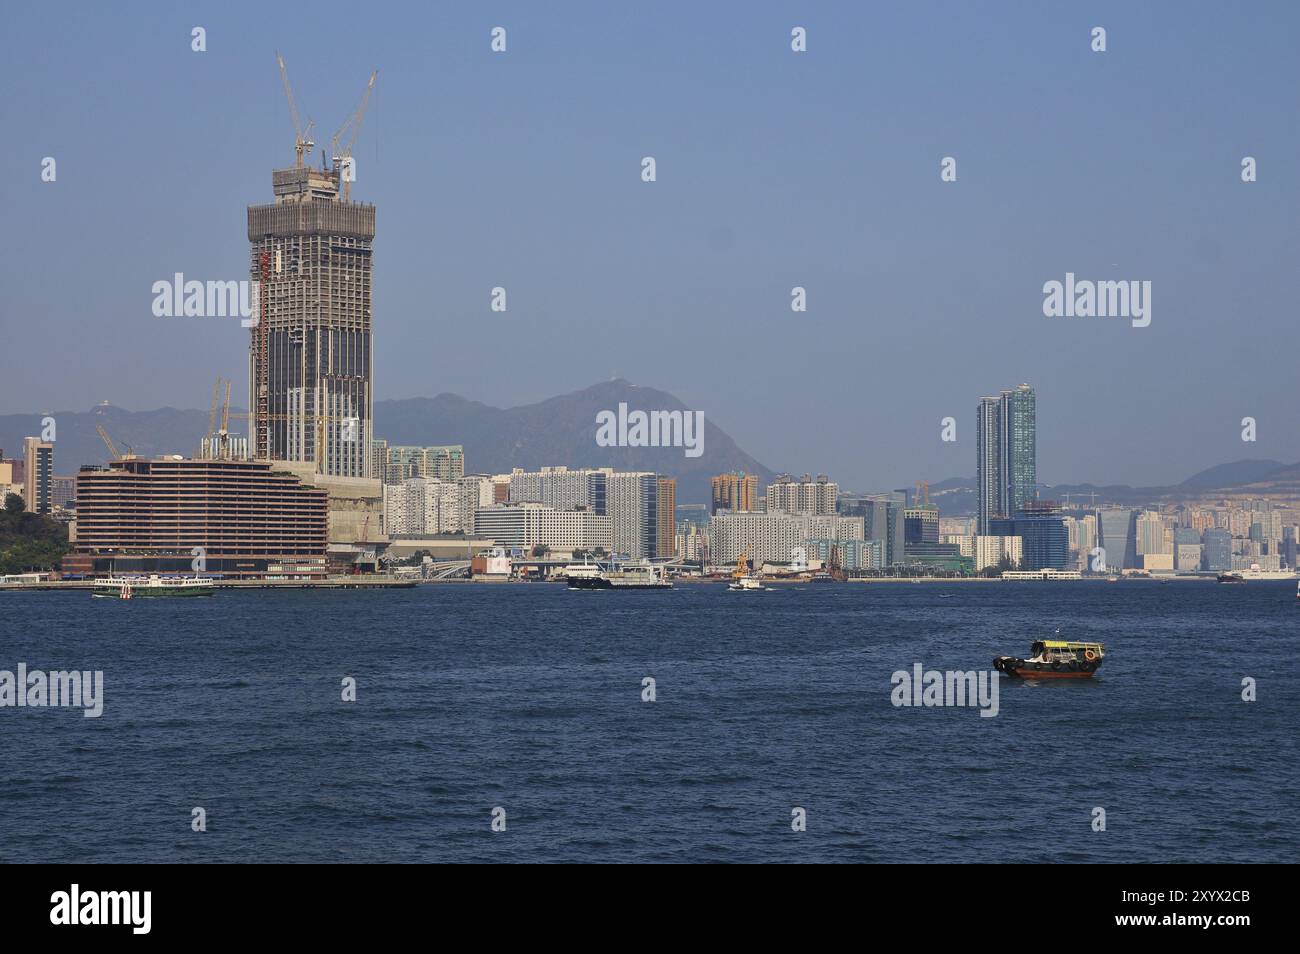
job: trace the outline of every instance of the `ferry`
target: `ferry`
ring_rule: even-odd
[[[1270,570],[1261,568],[1259,564],[1252,564],[1249,568],[1241,572],[1241,576],[1246,580],[1296,580],[1295,570],[1287,569]]]
[[[1029,678],[1090,678],[1101,666],[1105,656],[1104,645],[1100,643],[1070,641],[1054,639],[1034,641],[1031,646],[1029,658],[1001,656],[994,659],[993,664],[995,669],[1010,676]]]
[[[566,567],[565,574],[570,589],[613,589],[617,590],[644,589],[672,589],[673,583],[668,579],[665,566],[661,564],[653,564],[644,560],[638,563],[611,564],[607,567],[602,567],[597,564],[576,564]]]
[[[155,574],[147,576],[119,576],[101,577],[94,580],[93,597],[127,599],[138,597],[176,597],[211,596],[215,591],[215,580],[210,577],[194,577],[160,576]]]

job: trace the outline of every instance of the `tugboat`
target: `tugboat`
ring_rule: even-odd
[[[728,590],[737,591],[763,591],[767,589],[763,584],[760,577],[751,573],[747,554],[741,554],[737,561],[737,565],[732,574],[733,580],[728,586]]]
[[[1104,660],[1105,654],[1103,643],[1069,641],[1054,639],[1035,641],[1031,646],[1031,655],[1028,659],[1003,655],[994,659],[993,664],[995,669],[1010,676],[1029,678],[1088,678],[1093,676]]]
[[[1244,584],[1246,581],[1242,574],[1229,572],[1227,573],[1220,573],[1217,578],[1217,582],[1223,584]]]

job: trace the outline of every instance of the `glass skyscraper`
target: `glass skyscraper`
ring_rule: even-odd
[[[999,517],[1014,517],[1036,498],[1036,402],[1034,389],[1025,383],[1013,389],[1002,391],[998,397],[982,397],[977,407],[977,488],[978,532],[982,535],[990,534],[990,520]]]
[[[1136,547],[1134,525],[1136,518],[1134,510],[1123,508],[1107,508],[1098,511],[1100,543],[1105,552],[1105,562],[1109,571],[1117,571],[1127,566],[1131,567],[1136,565]]]
[[[1203,554],[1202,559],[1204,569],[1211,571],[1228,571],[1232,569],[1232,538],[1230,530],[1217,528],[1209,528],[1204,531],[1203,538]]]

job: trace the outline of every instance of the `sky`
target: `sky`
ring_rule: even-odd
[[[0,168],[6,224],[0,231],[0,413],[84,410],[103,400],[125,408],[206,407],[217,374],[247,382],[247,332],[232,320],[155,318],[152,285],[177,273],[204,281],[247,278],[246,205],[271,201],[270,170],[292,164],[293,131],[274,58],[279,49],[321,145],[356,107],[372,68],[380,75],[359,137],[354,199],[375,203],[375,398],[457,394],[500,407],[529,403],[617,376],[676,394],[772,469],[828,473],[848,488],[883,488],[974,473],[977,399],[1026,381],[1037,389],[1040,481],[1168,484],[1216,463],[1245,458],[1300,459],[1300,417],[1296,413],[1300,57],[1294,53],[1300,10],[1295,3],[473,3],[9,3],[0,48]],[[1151,281],[1151,320],[1045,317],[1043,284],[1077,279]],[[489,309],[494,286],[507,289],[507,311]],[[807,52],[791,51],[793,27],[807,29]],[[941,182],[940,161],[956,158],[957,181]],[[807,311],[791,311],[792,287],[806,288]],[[506,28],[506,53],[491,51],[493,27]],[[1241,181],[1244,156],[1256,158],[1257,182]],[[957,420],[956,442],[940,440],[944,417]],[[644,156],[655,157],[657,181],[641,181]],[[1242,441],[1242,418],[1256,418],[1256,442]],[[41,181],[43,158],[56,159],[57,180]],[[193,27],[206,30],[206,52],[191,50]],[[1095,26],[1106,28],[1106,52],[1091,50]]]

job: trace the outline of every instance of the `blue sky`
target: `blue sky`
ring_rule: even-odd
[[[371,68],[381,74],[358,144],[357,199],[376,203],[376,397],[431,396],[446,390],[499,406],[530,402],[617,376],[676,393],[772,468],[830,473],[849,487],[886,487],[974,472],[974,407],[979,396],[1026,381],[1037,387],[1041,480],[1165,483],[1226,459],[1300,456],[1300,418],[1295,414],[1298,115],[1300,7],[1290,3],[1030,3],[464,4],[10,4],[0,48],[0,164],[8,226],[0,230],[0,411],[82,410],[103,399],[127,408],[205,407],[216,374],[246,380],[247,333],[232,321],[163,321],[151,315],[151,284],[178,271],[199,279],[246,278],[245,205],[270,200],[270,169],[292,163],[292,131],[273,56],[279,49],[322,144],[356,105]],[[1152,324],[1043,317],[1041,285],[1070,271],[1082,278],[1152,281]],[[809,52],[791,53],[790,28],[807,27]],[[1257,157],[1259,182],[1240,182],[1241,157]],[[509,311],[489,311],[490,288],[507,287]],[[793,285],[808,288],[809,311],[790,312]],[[491,53],[489,30],[507,28],[508,53]],[[942,417],[958,418],[958,442],[939,441]],[[939,181],[941,157],[957,158],[958,182]],[[640,158],[657,158],[658,182],[640,181]],[[1241,417],[1258,419],[1258,442],[1241,442]],[[1106,27],[1108,52],[1092,53],[1088,31]],[[40,182],[42,157],[58,159],[58,181]],[[208,52],[191,52],[190,29],[206,28]]]

